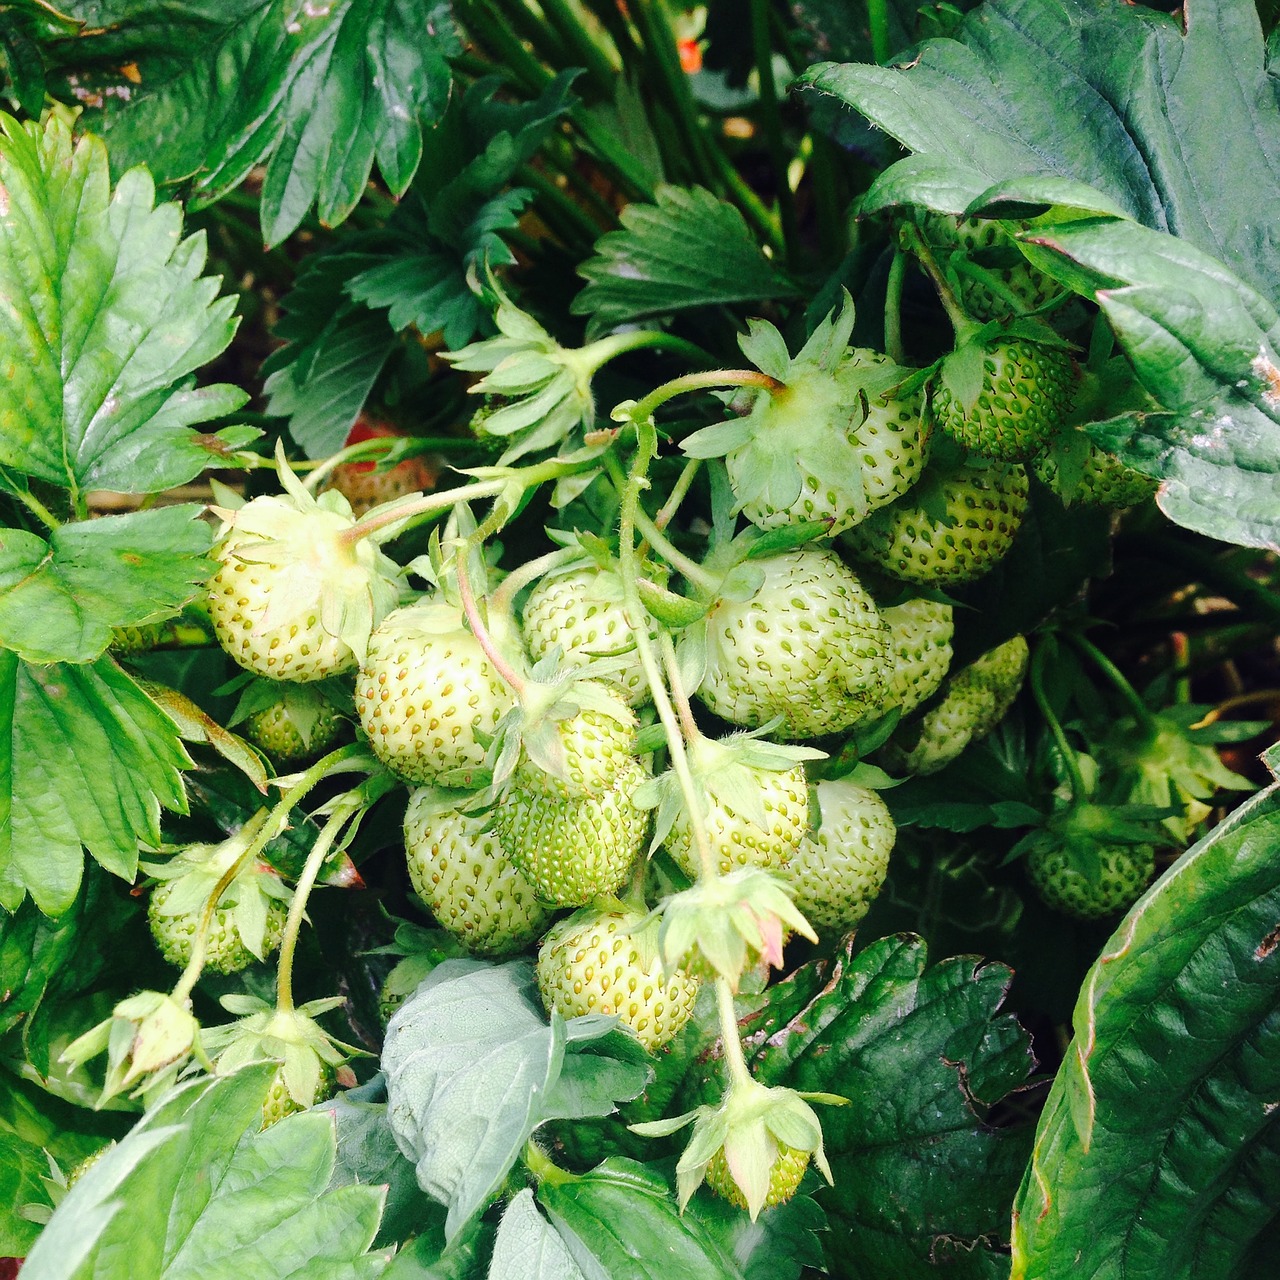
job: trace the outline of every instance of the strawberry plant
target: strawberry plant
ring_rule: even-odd
[[[761,0],[684,7],[667,0],[236,0],[228,3],[0,2],[0,1263],[33,1280],[325,1275],[413,1280],[734,1280],[1266,1276],[1280,1263],[1275,1007],[1280,996],[1280,662],[1280,123],[1277,6],[1261,1]]]

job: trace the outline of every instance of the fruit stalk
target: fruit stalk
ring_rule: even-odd
[[[1073,800],[1083,804],[1088,798],[1088,789],[1084,782],[1075,753],[1066,736],[1065,731],[1052,709],[1043,685],[1043,673],[1049,650],[1043,642],[1038,645],[1030,667],[1029,682],[1033,696],[1053,736],[1063,760],[1067,773]]]
[[[276,1008],[280,1013],[291,1013],[294,1009],[292,982],[293,963],[297,942],[309,897],[321,869],[341,829],[348,821],[361,813],[364,804],[358,799],[349,795],[338,802],[333,813],[319,833],[297,881],[281,941],[277,970],[277,985]]]
[[[730,1088],[753,1084],[754,1080],[747,1066],[740,1041],[738,1023],[734,1002],[733,988],[729,980],[718,975],[715,981],[718,1017],[724,1049],[724,1057]]]
[[[1151,710],[1113,661],[1094,644],[1083,635],[1072,633],[1069,637],[1071,641],[1093,664],[1105,677],[1131,710],[1138,725],[1154,734],[1158,730]]]
[[[669,755],[688,811],[700,865],[710,866],[712,856],[685,747],[685,741],[645,626],[639,624],[634,631],[637,650],[658,716],[665,730]],[[639,594],[636,546],[636,514],[639,509],[639,496],[650,461],[657,452],[656,430],[650,416],[635,418],[637,445],[628,482],[622,492],[619,526],[619,563],[627,612],[634,619],[641,620],[647,615]],[[651,401],[656,392],[640,403]]]
[[[284,829],[293,808],[320,780],[355,757],[365,756],[367,750],[360,744],[349,744],[329,754],[298,776],[298,781],[287,791],[272,809],[259,811],[248,823],[261,822],[251,842],[218,882],[206,903],[193,940],[191,957],[172,993],[173,999],[181,1003],[188,999],[204,967],[209,932],[221,897],[244,866],[259,855],[268,843]]]
[[[473,546],[468,540],[457,553],[455,563],[456,576],[460,601],[472,633],[490,663],[499,676],[519,695],[523,695],[527,687],[527,683],[499,651],[480,615],[465,562]]]

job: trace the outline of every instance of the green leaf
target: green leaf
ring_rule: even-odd
[[[1035,232],[1032,259],[1096,296],[1143,386],[1163,406],[1163,412],[1135,412],[1088,428],[1093,439],[1138,469],[1163,481],[1156,500],[1169,519],[1209,536],[1252,546],[1280,547],[1280,339],[1280,317],[1273,304],[1218,261],[1183,241],[1126,222],[1087,220]]]
[[[985,1122],[991,1105],[1026,1082],[1032,1063],[1027,1035],[1011,1016],[997,1013],[1012,974],[1002,966],[960,956],[926,968],[924,945],[917,939],[890,936],[856,955],[804,967],[771,993],[767,1008],[744,1028],[757,1050],[754,1073],[764,1083],[845,1095],[850,1105],[823,1109],[821,1118],[835,1185],[815,1195],[830,1216],[832,1231],[826,1248],[843,1270],[874,1280],[921,1272],[938,1256],[946,1257],[955,1276],[990,1275],[992,1244],[1008,1231],[1008,1205],[1026,1159],[1029,1135],[1024,1127],[993,1128]],[[912,1205],[906,1216],[897,1206]]]
[[[49,1174],[49,1162],[42,1148],[0,1127],[0,1257],[24,1257],[40,1232],[39,1224],[22,1214],[26,1206],[47,1205],[49,1198],[41,1179]]]
[[[630,322],[664,316],[692,307],[796,297],[798,289],[766,258],[740,212],[702,188],[659,187],[654,204],[630,204],[620,216],[624,230],[607,233],[596,243],[596,255],[578,269],[589,282],[573,301],[572,312],[590,316],[588,335],[595,336]]]
[[[526,1188],[517,1193],[505,1210],[498,1229],[488,1274],[494,1280],[585,1280],[582,1272],[573,1259],[566,1245],[557,1232],[537,1210],[532,1191]]]
[[[1074,1015],[1075,1039],[1056,1078],[1036,1134],[1034,1151],[1016,1203],[1013,1276],[1195,1275],[1206,1279],[1268,1274],[1275,1266],[1274,1206],[1280,1193],[1280,1137],[1271,1118],[1280,1089],[1280,1035],[1275,1012],[1280,995],[1280,868],[1274,855],[1280,836],[1280,786],[1273,786],[1242,807],[1182,857],[1132,909],[1085,980]]]
[[[738,1208],[718,1196],[697,1196],[686,1205],[685,1216],[694,1218],[709,1236],[715,1239],[724,1253],[735,1261],[745,1280],[800,1280],[806,1269],[823,1270],[824,1262],[821,1235],[827,1228],[826,1215],[810,1196],[800,1193],[781,1205],[764,1210],[754,1223]]]
[[[102,655],[112,640],[112,628],[156,621],[178,611],[207,578],[212,566],[203,557],[212,535],[197,506],[182,504],[60,526],[47,540],[19,530],[0,530],[0,642],[30,662],[88,662]]]
[[[317,256],[302,270],[284,305],[285,314],[276,328],[276,335],[287,343],[263,363],[269,412],[290,418],[290,435],[314,458],[326,456],[340,449],[396,343],[395,335],[385,315],[353,303],[345,294],[348,283],[377,259],[367,254],[341,253]]]
[[[218,280],[202,277],[206,247],[202,234],[181,239],[181,213],[175,204],[155,206],[153,180],[141,169],[132,170],[109,192],[106,150],[98,139],[84,136],[74,146],[66,126],[54,115],[44,129],[0,117],[0,291],[11,301],[0,317],[0,464],[78,493],[91,487],[148,494],[188,481],[213,461],[216,452],[188,428],[237,408],[247,397],[229,386],[192,391],[189,375],[224,350],[235,330],[234,298],[217,299]]]
[[[136,871],[139,844],[160,844],[160,806],[180,811],[186,808],[180,770],[191,765],[172,722],[108,656],[89,664],[26,665],[12,651],[0,650],[0,905],[14,911],[28,891],[43,912],[56,916],[72,905],[79,887],[83,866],[82,845],[109,871],[132,882]]]
[[[569,1067],[569,1081],[562,1084],[565,1059],[612,1032],[612,1018],[553,1019],[548,1026],[538,998],[531,965],[524,961],[495,966],[472,961],[448,961],[438,966],[388,1026],[382,1062],[387,1079],[390,1120],[403,1153],[415,1162],[420,1186],[449,1208],[445,1238],[452,1242],[497,1192],[532,1132],[547,1118],[603,1114],[619,1098],[634,1098],[643,1088],[649,1071],[642,1062],[631,1061],[623,1071],[593,1054]]]
[[[341,0],[321,5],[292,0],[117,1],[76,7],[92,17],[93,34],[81,36],[67,55],[75,70],[74,91],[88,104],[87,123],[107,139],[117,168],[146,162],[162,182],[192,181],[197,199],[209,204],[242,182],[256,165],[266,162],[260,218],[267,244],[278,244],[295,230],[314,204],[321,222],[332,226],[344,220],[366,190],[375,159],[389,190],[397,196],[406,189],[422,157],[423,131],[444,112],[451,81],[447,58],[461,50],[447,4],[436,0]],[[85,62],[97,65],[96,74],[85,75]]]
[[[867,209],[908,201],[958,213],[995,194],[1123,214],[1153,228],[1170,231],[1240,269],[1241,276],[1268,294],[1280,294],[1280,263],[1270,247],[1280,241],[1280,118],[1255,8],[1238,0],[1188,0],[1184,19],[1143,6],[1119,5],[1106,0],[1071,0],[1049,5],[1030,0],[989,0],[961,23],[954,39],[928,41],[906,69],[827,64],[810,71],[805,79],[849,103],[916,154],[888,168],[871,187]],[[1045,93],[1046,60],[1052,61],[1053,93]]]
[[[538,1199],[553,1221],[585,1275],[606,1276],[611,1280],[665,1280],[676,1275],[686,1280],[740,1280],[741,1274],[692,1216],[681,1217],[668,1184],[645,1165],[614,1157],[583,1176],[560,1182],[545,1181],[538,1189]]]
[[[290,1277],[375,1277],[385,1268],[387,1257],[368,1253],[380,1218],[381,1192],[357,1185],[327,1190],[334,1166],[335,1140],[332,1122],[321,1113],[295,1115],[259,1133],[262,1101],[276,1065],[262,1063],[223,1079],[195,1081],[171,1093],[72,1187],[24,1264],[24,1275],[37,1280],[104,1280],[119,1276],[123,1257],[131,1280],[231,1280],[250,1274],[268,1280]]]

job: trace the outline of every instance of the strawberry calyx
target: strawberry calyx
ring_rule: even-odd
[[[762,529],[818,520],[829,535],[859,523],[871,508],[895,497],[877,476],[876,493],[870,495],[868,466],[874,466],[876,429],[883,426],[881,413],[871,422],[873,401],[883,408],[895,400],[895,389],[911,374],[876,354],[848,350],[855,312],[847,292],[840,307],[827,315],[793,359],[779,331],[766,321],[754,319],[739,344],[747,358],[779,385],[740,391],[729,402],[747,404],[746,414],[696,431],[681,443],[690,458],[724,457],[736,499],[736,508]],[[917,407],[917,427],[902,456],[910,459],[899,489],[904,492],[924,463],[924,432]]]
[[[726,875],[702,878],[690,887],[666,899],[660,906],[659,946],[665,965],[701,976],[715,976],[725,979],[735,992],[744,973],[761,960],[773,967],[781,967],[785,935],[790,929],[815,942],[818,937],[793,901],[788,885],[775,874],[755,866],[737,868]]]
[[[767,1204],[780,1202],[795,1191],[811,1159],[829,1183],[834,1180],[824,1152],[821,1124],[810,1102],[844,1106],[848,1100],[836,1095],[798,1092],[789,1088],[764,1086],[748,1074],[735,1072],[718,1106],[707,1104],[676,1117],[629,1126],[633,1132],[646,1137],[665,1137],[692,1123],[693,1131],[676,1167],[677,1195],[682,1211],[703,1180],[747,1210],[753,1221]]]

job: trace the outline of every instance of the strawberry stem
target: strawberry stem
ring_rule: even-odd
[[[658,529],[665,529],[678,510],[689,490],[702,464],[702,460],[695,458],[688,461],[670,492],[666,501],[652,521]]]
[[[900,248],[895,252],[888,271],[884,312],[884,348],[886,353],[895,364],[902,366],[907,364],[901,324],[901,305],[908,257]]]
[[[758,387],[775,394],[784,389],[784,383],[758,370],[735,370],[717,369],[682,376],[663,384],[640,400],[613,410],[615,420],[629,421],[637,425],[651,419],[657,408],[671,399],[689,392],[732,387]]]
[[[293,963],[297,942],[309,897],[321,869],[342,827],[353,817],[361,813],[363,805],[354,792],[338,802],[334,812],[317,836],[296,884],[281,942],[277,970],[277,985],[276,1008],[280,1013],[291,1013],[294,1009],[292,982]]]
[[[460,548],[455,558],[455,566],[459,597],[470,628],[486,657],[497,673],[519,696],[523,696],[527,688],[527,682],[514,668],[499,651],[481,617],[469,578],[466,563],[473,544],[469,541]]]
[[[557,1165],[530,1139],[526,1144],[522,1159],[526,1167],[539,1184],[561,1185],[577,1180],[577,1176]]]
[[[982,327],[965,313],[948,278],[941,268],[931,248],[913,225],[907,224],[902,229],[902,239],[930,277],[938,293],[940,301],[954,329],[957,346]]]
[[[593,374],[605,364],[618,356],[635,350],[648,349],[663,350],[686,357],[693,364],[710,368],[715,365],[715,359],[701,347],[675,335],[657,330],[639,330],[607,336],[591,343],[579,350],[579,355]]]
[[[224,874],[207,900],[193,940],[191,957],[172,993],[173,998],[181,1002],[188,999],[204,967],[209,931],[221,897],[245,865],[259,855],[268,843],[286,828],[293,808],[320,781],[332,772],[344,771],[353,761],[368,758],[367,748],[360,743],[345,745],[324,757],[298,777],[298,781],[288,789],[271,810],[262,810],[246,823],[246,828],[260,816],[262,825],[252,828],[252,839],[238,859]]]
[[[635,514],[636,526],[647,542],[689,581],[708,595],[713,595],[720,582],[696,562],[676,548],[644,510],[638,502]],[[628,482],[627,477],[620,464],[611,453],[604,458],[606,469],[619,495],[624,492]]]
[[[734,1003],[733,988],[729,980],[718,975],[715,981],[718,1017],[730,1087],[753,1084],[754,1080],[746,1064],[739,1035],[739,1026]]]
[[[1084,803],[1088,798],[1088,789],[1085,784],[1074,749],[1070,745],[1062,725],[1053,711],[1043,685],[1043,674],[1049,650],[1042,642],[1037,647],[1030,667],[1029,680],[1033,696],[1057,744],[1066,769],[1073,800],[1077,803]]]
[[[1158,732],[1155,718],[1148,706],[1113,661],[1085,636],[1075,633],[1069,633],[1068,638],[1092,663],[1101,672],[1131,710],[1137,723],[1153,735]]]
[[[710,865],[711,855],[695,782],[690,768],[681,726],[661,674],[647,627],[640,625],[634,629],[636,647],[657,712],[665,731],[669,755],[689,817],[701,867]],[[628,617],[642,620],[647,612],[639,596],[636,548],[636,513],[649,462],[657,454],[657,434],[651,418],[645,417],[636,421],[638,447],[632,461],[630,479],[622,493],[619,529],[619,565],[624,587],[624,598]]]

